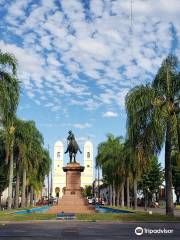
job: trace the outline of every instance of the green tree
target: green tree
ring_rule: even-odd
[[[153,195],[156,195],[156,201],[157,199],[157,193],[159,192],[159,188],[162,184],[164,180],[164,173],[162,170],[161,165],[158,161],[158,158],[155,156],[153,156],[150,162],[149,170],[148,168],[146,172],[146,173],[143,174],[138,182],[138,188],[143,191],[143,193],[145,201],[145,208],[147,208],[147,200],[150,200],[152,203],[152,199]]]
[[[34,121],[24,121],[16,118],[15,125],[16,129],[15,136],[15,141],[14,154],[16,161],[16,193],[15,204],[17,208],[19,204],[19,196],[20,178],[22,178],[22,192],[21,207],[25,207],[26,203],[27,205],[32,204],[33,195],[34,193],[34,189],[38,189],[42,187],[45,175],[46,175],[50,168],[49,165],[51,161],[48,153],[43,147],[43,138],[41,134],[35,125]],[[26,199],[26,191],[28,194]]]
[[[137,206],[137,178],[139,175],[140,171],[140,167],[137,161],[137,165],[135,160],[136,160],[134,152],[132,147],[128,139],[125,142],[123,152],[123,156],[125,165],[125,169],[126,187],[126,202],[128,209],[130,206],[130,183],[133,182],[133,198],[134,206],[132,207],[136,208]]]
[[[180,204],[180,144],[179,146],[180,140],[179,141],[180,134],[179,130],[180,128],[180,120],[179,122],[180,116],[178,110],[177,112],[178,124],[177,133],[173,138],[172,143],[173,141],[172,153],[171,157],[172,163],[172,174],[173,186],[175,191],[176,197],[176,203],[179,204]]]
[[[178,153],[175,153],[172,157],[172,168],[173,184],[176,196],[176,203],[179,204],[180,204],[180,159]]]
[[[142,85],[134,88],[127,94],[126,101],[128,120],[128,136],[132,146],[137,153],[139,158],[144,160],[144,162],[148,164],[152,155],[159,153],[165,142],[165,171],[166,193],[166,215],[174,215],[174,210],[172,192],[172,169],[171,164],[172,142],[172,138],[178,128],[178,124],[176,104],[174,104],[178,101],[180,88],[180,75],[178,71],[178,62],[176,57],[172,56],[168,56],[163,62],[152,84],[144,86]]]
[[[0,50],[0,117],[1,115],[0,122],[1,126],[3,127],[5,139],[6,153],[6,163],[7,165],[9,161],[9,175],[8,198],[8,208],[11,208],[12,202],[12,192],[13,172],[13,156],[14,134],[15,130],[14,125],[14,120],[18,103],[19,97],[19,83],[16,77],[16,68],[17,62],[14,56],[11,55],[6,53],[2,53]]]
[[[15,133],[15,139],[14,154],[16,162],[16,191],[15,206],[18,207],[19,205],[19,197],[20,179],[22,179],[22,193],[21,206],[24,207],[30,204],[32,205],[33,201],[34,192],[39,191],[42,187],[44,182],[45,176],[49,173],[51,164],[51,160],[48,152],[43,146],[43,136],[36,127],[35,122],[31,121],[24,121],[16,118],[15,125],[16,130]],[[27,191],[27,196],[26,194]]]
[[[115,199],[117,198],[116,194],[117,192],[119,197],[119,191],[121,188],[121,202],[125,200],[123,199],[124,195],[124,163],[122,155],[123,147],[123,141],[122,137],[115,137],[111,134],[109,134],[106,141],[99,144],[98,147],[98,153],[96,158],[96,162],[97,166],[101,167],[104,180],[109,186],[109,199],[110,205],[115,205]],[[116,201],[119,202],[119,199]]]
[[[3,191],[7,188],[8,184],[8,176],[7,178],[8,172],[8,165],[6,165],[4,160],[5,158],[6,153],[5,150],[5,143],[3,138],[2,131],[0,131],[0,167],[1,165],[0,170],[0,210],[1,208],[1,196]]]
[[[29,123],[29,122],[18,119],[16,119],[15,124],[16,131],[15,131],[14,157],[16,161],[16,186],[15,205],[16,209],[19,205],[19,195],[20,179],[24,170],[24,166],[26,165],[27,158],[27,154],[30,147],[31,133],[31,126]],[[25,188],[23,184],[23,196],[25,199]],[[23,207],[25,206],[24,201],[23,203]],[[25,201],[24,199],[22,200]]]
[[[36,127],[34,122],[32,121],[27,121],[26,124],[26,128],[28,131],[28,135],[27,133],[26,137],[28,136],[26,144],[26,154],[24,159],[23,160],[22,165],[23,171],[22,176],[23,174],[22,181],[22,200],[21,204],[23,208],[24,207],[26,203],[27,205],[26,198],[26,190],[28,183],[27,179],[28,180],[30,179],[34,172],[38,167],[41,161],[43,154],[42,148],[43,142],[43,138],[41,134],[37,128]]]
[[[51,168],[52,161],[50,157],[48,149],[42,148],[41,156],[39,156],[39,160],[37,168],[35,169],[34,170],[29,179],[29,184],[31,196],[31,200],[30,202],[32,206],[32,204],[33,196],[37,194],[42,188],[44,184],[45,177],[48,176]]]
[[[86,198],[87,197],[91,197],[92,195],[92,185],[86,185],[84,190]]]

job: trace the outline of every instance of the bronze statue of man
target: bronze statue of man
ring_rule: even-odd
[[[76,155],[78,151],[81,153],[82,153],[77,143],[74,135],[72,131],[71,130],[67,133],[69,134],[67,138],[68,143],[67,150],[66,149],[65,154],[69,152],[70,163],[72,163],[72,158],[74,163],[75,161],[76,163]]]

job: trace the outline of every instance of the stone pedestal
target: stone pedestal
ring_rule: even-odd
[[[81,179],[81,172],[83,172],[85,168],[78,163],[68,163],[67,166],[63,167],[63,171],[66,172],[66,186],[64,190],[64,194],[62,198],[63,199],[60,199],[57,206],[53,206],[49,211],[49,213],[57,213],[61,212],[70,213],[92,213],[95,211],[95,207],[91,205],[89,205],[88,200],[82,196]]]

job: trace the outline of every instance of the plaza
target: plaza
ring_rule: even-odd
[[[0,207],[0,240],[42,240],[71,239],[94,240],[157,239],[180,240],[180,17],[180,0],[174,0],[12,0],[0,0]]]

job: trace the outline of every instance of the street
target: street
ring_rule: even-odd
[[[40,222],[28,223],[14,223],[0,224],[0,240],[64,240],[107,240],[144,239],[161,239],[176,240],[180,239],[180,223],[132,223],[100,222],[91,222],[69,221],[65,222],[57,221],[38,221]],[[138,227],[142,227],[143,231],[143,235],[139,236],[135,234],[135,229]],[[152,233],[154,229],[161,231],[169,231],[169,233]],[[151,231],[151,233],[146,232]]]

